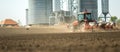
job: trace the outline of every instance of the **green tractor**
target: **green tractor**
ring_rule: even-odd
[[[81,22],[85,22],[87,19],[87,22],[93,22],[94,21],[91,15],[91,13],[85,12],[80,12],[82,13],[78,13],[77,18],[78,21]]]
[[[73,31],[79,30],[82,31],[80,30],[84,30],[87,29],[85,30],[92,29],[92,26],[94,26],[96,22],[94,19],[94,17],[93,19],[91,13],[87,12],[80,12],[82,13],[78,13],[77,16],[77,20],[72,23],[73,25]]]

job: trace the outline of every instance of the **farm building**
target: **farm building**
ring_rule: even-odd
[[[0,26],[3,27],[18,27],[19,26],[17,22],[11,19],[4,19],[6,20],[2,20],[0,23]]]

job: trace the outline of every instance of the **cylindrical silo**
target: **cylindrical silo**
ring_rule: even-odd
[[[49,17],[52,11],[52,0],[29,0],[29,11],[28,24],[34,25],[39,24],[49,24]]]
[[[78,1],[80,0],[69,0],[70,3],[69,6],[72,16],[73,15],[77,16],[78,10],[78,4],[79,6]],[[70,5],[71,5],[71,6],[70,7]]]
[[[53,11],[60,11],[61,9],[60,5],[61,6],[60,0],[53,0]]]
[[[109,12],[109,0],[102,0],[102,12],[104,16],[106,22],[107,18],[108,17],[106,17]]]
[[[102,0],[102,13],[104,13],[108,14],[109,12],[109,0]]]

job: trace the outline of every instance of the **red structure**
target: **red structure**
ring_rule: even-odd
[[[4,19],[6,20],[2,20],[0,23],[1,27],[18,27],[19,26],[17,22],[11,19]]]

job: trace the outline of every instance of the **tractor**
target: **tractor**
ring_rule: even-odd
[[[103,29],[113,29],[114,23],[110,22],[98,21],[95,20],[92,16],[90,12],[80,12],[82,13],[78,13],[77,16],[77,21],[76,19],[73,23],[72,22],[73,32],[78,31],[83,31],[81,32],[86,31],[90,31],[88,30],[93,31],[93,29],[100,29],[98,30]]]
[[[72,23],[73,25],[73,31],[80,30],[80,31],[83,30],[93,29],[94,24],[95,26],[96,21],[92,18],[91,13],[87,12],[80,12],[82,13],[78,13],[77,16],[77,20]]]

